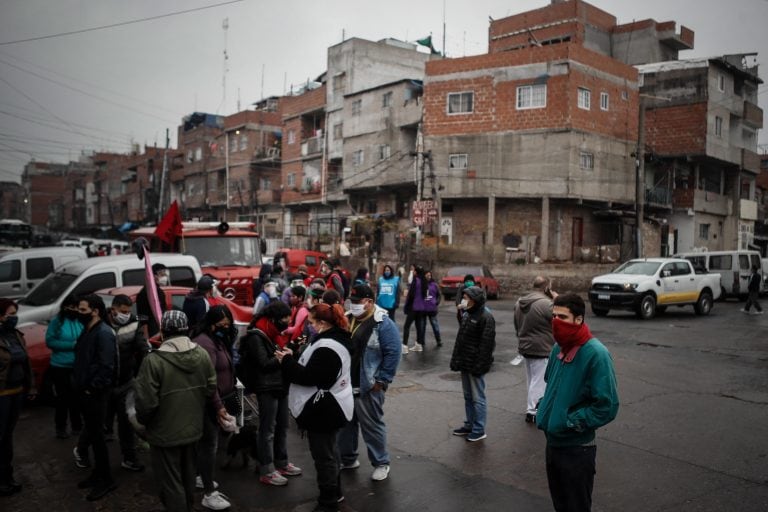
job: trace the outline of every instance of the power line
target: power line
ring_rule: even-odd
[[[116,23],[88,28],[65,32],[16,40],[3,42],[0,42],[0,46],[4,46],[27,42],[35,41],[54,38],[78,34],[139,23],[199,11],[205,10],[231,4],[242,2],[244,0],[231,0],[206,6],[184,10],[148,17]]]

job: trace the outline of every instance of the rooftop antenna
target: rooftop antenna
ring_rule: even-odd
[[[443,26],[442,43],[443,57],[447,57],[446,50],[446,2],[447,1],[443,0]]]
[[[229,23],[228,22],[228,18],[225,18],[222,23],[222,28],[224,32],[223,70],[222,79],[222,99],[221,104],[217,112],[218,114],[221,110],[226,108],[226,76],[228,72],[228,54],[227,50],[228,34]]]

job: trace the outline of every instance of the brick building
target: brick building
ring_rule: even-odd
[[[21,219],[33,225],[53,228],[58,227],[63,227],[63,211],[56,207],[51,212],[51,206],[56,204],[62,196],[62,192],[67,190],[67,164],[57,164],[32,161],[25,165],[21,181],[25,196],[27,200],[25,216]]]
[[[757,153],[757,133],[763,124],[763,112],[757,105],[757,90],[762,81],[758,76],[754,53],[707,58],[673,61],[638,66],[643,78],[641,92],[648,96],[645,100],[646,201],[653,208],[668,215],[670,253],[700,250],[722,250],[759,248],[754,244],[755,222],[758,218],[756,179],[760,171],[760,159]]]
[[[26,205],[24,201],[26,197],[24,188],[20,183],[5,181],[0,182],[0,218],[5,219],[16,219],[21,220],[26,218]]]

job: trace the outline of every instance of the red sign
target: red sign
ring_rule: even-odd
[[[412,208],[412,220],[414,225],[420,226],[426,223],[434,221],[438,218],[438,209],[435,201],[431,200],[423,200],[419,201],[414,201]]]

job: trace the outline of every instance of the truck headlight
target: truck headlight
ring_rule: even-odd
[[[638,286],[638,284],[634,283],[624,283],[623,287],[625,291],[630,291],[635,290]]]

